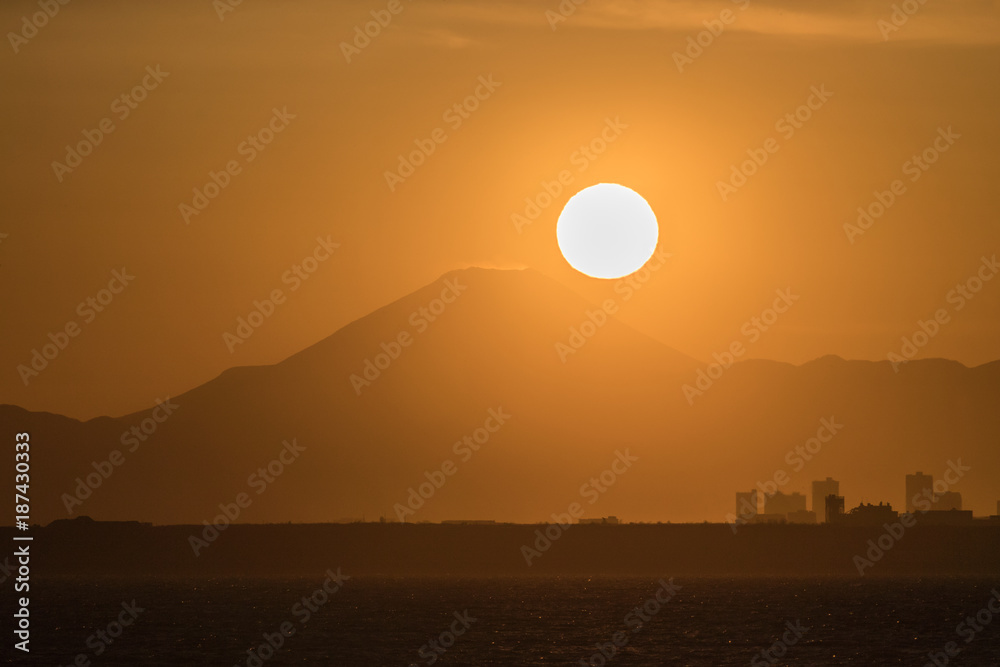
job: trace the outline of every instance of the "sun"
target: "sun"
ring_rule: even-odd
[[[630,274],[642,267],[655,251],[658,238],[658,224],[653,210],[642,196],[625,186],[609,183],[601,183],[581,190],[568,200],[559,217],[556,230],[558,245],[567,262],[575,269],[589,276],[604,279],[616,279]]]

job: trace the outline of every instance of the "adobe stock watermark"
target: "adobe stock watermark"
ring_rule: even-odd
[[[208,179],[202,186],[192,188],[193,197],[190,203],[183,202],[178,205],[179,212],[186,225],[190,223],[192,217],[200,215],[221,192],[231,184],[233,178],[242,173],[244,167],[254,161],[274,140],[277,135],[284,131],[297,116],[288,112],[287,107],[280,109],[273,107],[270,119],[255,133],[248,136],[236,146],[236,153],[244,159],[242,163],[235,157],[227,161],[220,171],[209,170]]]
[[[901,179],[894,179],[886,190],[873,192],[874,200],[865,206],[858,206],[858,216],[854,224],[844,223],[843,228],[849,242],[853,245],[857,237],[861,236],[871,228],[896,202],[907,190],[906,183]],[[937,136],[929,146],[903,163],[901,169],[904,176],[908,176],[911,183],[915,182],[937,162],[941,155],[949,150],[962,135],[955,133],[950,125],[946,129],[939,127]]]
[[[309,620],[341,590],[345,583],[351,576],[342,574],[340,566],[335,572],[330,569],[325,570],[326,577],[321,585],[308,595],[304,596],[290,607],[290,614],[300,624],[298,629],[291,620],[282,621],[275,632],[263,633],[263,641],[253,648],[247,650],[247,657],[242,664],[246,667],[260,667],[274,656],[299,629],[305,627]]]
[[[777,297],[772,305],[743,323],[740,328],[740,333],[748,339],[746,345],[741,339],[734,340],[723,353],[714,352],[712,356],[714,360],[704,369],[698,368],[694,385],[685,384],[680,388],[689,405],[693,405],[695,398],[703,395],[730,368],[737,358],[743,356],[747,350],[747,344],[753,344],[776,323],[780,315],[787,312],[801,296],[792,293],[790,288],[776,290]]]
[[[550,9],[545,11],[544,16],[552,31],[555,31],[558,25],[566,20],[576,12],[578,7],[584,4],[588,0],[561,0],[557,7],[557,12]]]
[[[398,162],[396,171],[385,170],[384,177],[390,192],[395,192],[397,187],[402,184],[435,153],[439,145],[444,143],[449,137],[448,132],[443,127],[437,127],[429,133],[428,138],[416,138],[413,142],[415,148],[407,153],[398,155]],[[493,73],[487,77],[482,75],[477,78],[478,84],[472,93],[449,107],[442,115],[442,119],[452,131],[458,131],[484,101],[489,99],[503,83],[493,79]]]
[[[825,445],[833,440],[836,435],[844,426],[836,421],[836,416],[822,418],[815,435],[804,442],[787,451],[783,459],[795,473],[801,472],[808,462],[812,461],[821,451]],[[789,483],[791,478],[784,468],[778,468],[768,480],[756,482],[756,489],[763,493],[765,499],[772,496]],[[726,516],[726,520],[735,535],[739,526],[750,522],[757,514],[759,508],[751,506],[748,500],[744,497],[739,517],[729,512]],[[815,512],[819,511],[814,507]]]
[[[63,492],[61,499],[68,514],[72,515],[77,507],[92,496],[95,491],[103,485],[126,460],[125,454],[119,449],[111,450],[105,460],[91,462],[92,471],[83,478],[79,477],[75,479],[76,485],[72,494]],[[128,452],[133,453],[154,434],[161,424],[167,421],[178,407],[169,397],[163,401],[156,399],[156,406],[151,412],[150,416],[135,424],[121,434],[120,441],[123,446],[130,445]]]
[[[751,148],[746,151],[748,158],[740,163],[731,165],[729,178],[725,181],[718,180],[716,186],[723,203],[745,185],[750,177],[756,174],[781,147],[779,140],[774,137],[768,137],[759,148]],[[787,142],[813,117],[814,112],[822,108],[834,94],[826,89],[825,84],[810,86],[810,93],[805,102],[777,120],[774,125],[775,131]]]
[[[799,642],[799,641],[810,628],[802,625],[801,620],[796,620],[794,623],[790,621],[785,624],[786,629],[781,636],[769,648],[763,649],[754,655],[750,663],[752,667],[768,667],[776,664],[780,661],[784,664],[789,664],[784,658],[790,648]]]
[[[955,632],[966,644],[972,643],[992,622],[995,616],[1000,615],[1000,590],[993,588],[990,597],[984,606],[973,615],[968,616],[956,625]],[[956,657],[964,648],[955,641],[948,641],[940,652],[928,652],[928,660],[923,667],[945,667],[951,663],[951,659]]]
[[[726,8],[721,11],[717,18],[703,21],[705,29],[687,38],[687,45],[683,52],[674,51],[672,58],[679,72],[683,74],[685,67],[690,65],[706,51],[725,30],[727,26],[732,25],[737,20],[738,16],[732,9]],[[750,0],[731,0],[734,4],[738,5],[739,11],[745,11],[750,4]]]
[[[603,667],[623,648],[632,640],[629,631],[633,634],[637,633],[671,600],[678,594],[682,586],[674,584],[672,576],[669,581],[659,580],[660,587],[656,590],[652,596],[628,612],[622,620],[626,630],[619,630],[613,634],[609,642],[596,644],[597,651],[588,658],[579,660],[577,664],[583,667]]]
[[[68,346],[71,340],[80,334],[85,326],[91,323],[113,302],[117,295],[122,293],[135,277],[127,273],[125,266],[118,270],[112,270],[111,277],[106,287],[101,289],[94,295],[86,298],[77,305],[76,312],[82,322],[70,318],[56,333],[48,332],[47,337],[49,342],[31,350],[31,357],[28,364],[19,364],[16,369],[24,385],[28,386],[32,379],[39,376]]]
[[[945,296],[945,302],[953,307],[950,312],[947,306],[938,307],[929,319],[917,321],[915,330],[910,335],[901,337],[901,346],[898,351],[887,352],[887,358],[891,363],[894,372],[898,373],[901,365],[914,358],[922,348],[940,333],[942,327],[951,322],[952,313],[960,312],[984,287],[1000,270],[1000,266],[994,253],[991,258],[981,257],[980,265],[974,273],[963,281],[955,285]]]
[[[920,10],[927,0],[904,0],[901,3],[892,5],[892,12],[887,19],[879,19],[876,24],[884,41],[888,41],[890,34],[897,32]]]
[[[131,602],[121,602],[121,609],[116,618],[90,635],[85,641],[85,645],[91,651],[78,653],[68,667],[91,664],[91,654],[96,658],[103,656],[115,642],[122,638],[126,629],[133,625],[145,609],[138,606],[134,598]]]
[[[423,472],[426,479],[415,487],[409,487],[405,505],[397,502],[393,508],[400,522],[404,522],[408,516],[412,516],[430,500],[458,470],[458,465],[451,459],[444,459],[436,470]],[[511,416],[500,407],[489,409],[482,426],[473,430],[471,434],[464,436],[453,444],[452,451],[461,458],[461,463],[467,463],[482,446],[489,442],[493,434],[498,432]]]
[[[403,12],[406,6],[399,0],[389,0],[384,9],[374,9],[369,12],[373,19],[363,23],[355,25],[353,29],[353,37],[350,42],[341,41],[339,47],[348,64],[352,63],[352,58],[358,55],[382,34],[383,29],[387,28],[397,16]],[[408,4],[413,0],[407,0]]]
[[[564,168],[558,172],[551,181],[543,179],[540,183],[540,188],[535,194],[524,199],[525,205],[521,211],[511,213],[510,218],[518,234],[540,217],[541,213],[554,203],[564,190],[574,183],[576,176],[572,168]],[[613,120],[609,117],[604,119],[604,126],[598,134],[572,152],[567,160],[577,173],[584,173],[594,161],[608,150],[609,146],[617,140],[630,125],[623,123],[617,115]]]
[[[471,616],[467,609],[460,612],[453,612],[454,620],[449,625],[447,629],[420,647],[417,654],[425,660],[425,664],[433,665],[456,643],[457,639],[466,633],[473,623],[479,619]],[[415,667],[416,663],[411,663],[411,667]]]
[[[64,162],[53,161],[51,165],[57,181],[61,183],[65,176],[81,165],[84,158],[92,154],[97,147],[117,128],[113,117],[105,117],[92,129],[85,129],[81,131],[83,138],[74,145],[65,145]],[[139,83],[126,92],[118,96],[110,105],[110,110],[120,122],[128,118],[148,96],[150,92],[156,89],[170,73],[161,71],[159,63],[155,68],[148,66],[144,69],[146,73]]]
[[[364,360],[361,374],[353,374],[348,378],[356,395],[360,396],[363,388],[370,387],[413,342],[416,336],[426,331],[468,287],[454,278],[446,278],[439,297],[434,299],[409,314],[408,323],[416,329],[413,334],[407,329],[402,329],[387,342],[380,342],[381,351],[374,356],[374,361],[368,358]]]
[[[212,6],[221,22],[225,20],[226,15],[233,12],[242,4],[243,0],[213,0]]]
[[[563,364],[567,363],[569,356],[575,354],[606,325],[610,317],[618,312],[620,305],[629,301],[651,278],[654,273],[663,267],[670,254],[658,249],[641,269],[615,282],[614,293],[621,296],[621,303],[615,298],[605,299],[596,310],[587,309],[583,320],[577,325],[570,326],[567,342],[558,341],[555,344],[555,350]]]
[[[280,288],[273,288],[262,301],[253,300],[253,307],[247,315],[238,317],[233,332],[226,331],[222,335],[222,339],[230,353],[234,353],[238,345],[245,343],[262,325],[274,315],[278,306],[285,305],[288,295]],[[315,246],[310,253],[283,272],[281,276],[281,284],[288,286],[288,293],[294,293],[317,272],[321,265],[331,258],[336,249],[340,247],[339,243],[332,242],[331,235],[324,237],[317,237]]]
[[[254,500],[247,492],[239,492],[232,502],[218,504],[220,513],[210,521],[202,520],[203,527],[200,536],[193,534],[189,536],[188,541],[196,557],[220,536],[220,534],[240,517],[245,509],[251,506]],[[284,472],[286,468],[296,462],[306,447],[298,445],[295,437],[290,441],[283,441],[283,447],[275,458],[266,465],[249,475],[246,482],[247,486],[254,490],[256,496],[263,494]]]
[[[14,53],[18,54],[22,46],[26,44],[59,13],[62,7],[68,5],[71,0],[38,0],[37,5],[42,10],[29,15],[21,16],[21,26],[18,32],[8,32],[7,36]]]
[[[899,514],[899,521],[883,524],[884,532],[876,539],[868,539],[867,549],[864,555],[856,554],[852,560],[860,577],[865,575],[865,570],[872,567],[878,562],[904,537],[906,530],[917,524],[918,518],[934,508],[940,496],[955,486],[973,468],[963,465],[960,458],[954,462],[950,460],[947,463],[948,468],[941,479],[935,480],[931,489],[925,489],[910,499],[916,511],[915,513],[904,512]]]
[[[520,551],[527,565],[531,566],[534,560],[549,550],[554,543],[585,513],[585,507],[578,502],[572,502],[562,514],[552,513],[553,522],[548,524],[544,529],[535,529],[535,540],[533,545],[525,544],[521,546]],[[608,468],[579,487],[579,495],[590,505],[595,504],[631,467],[639,459],[626,448],[624,452],[615,450],[616,457]]]

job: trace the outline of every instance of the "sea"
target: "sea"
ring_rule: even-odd
[[[1000,654],[1000,581],[982,577],[689,577],[538,576],[534,577],[365,577],[329,570],[329,575],[274,578],[50,578],[32,581],[29,654],[14,649],[10,633],[3,655],[8,664],[165,666],[192,665],[259,667],[285,665],[361,666],[468,665],[720,666],[824,665],[999,666]]]

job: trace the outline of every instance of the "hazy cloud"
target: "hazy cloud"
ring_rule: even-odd
[[[825,37],[876,42],[885,41],[878,25],[879,20],[889,20],[895,8],[904,2],[867,2],[860,0],[843,0],[834,3],[815,0],[750,0],[744,12],[738,9],[745,3],[729,0],[677,0],[670,2],[651,0],[621,0],[607,1],[589,0],[578,7],[558,29],[581,28],[620,30],[646,30],[687,31],[701,29],[704,21],[716,18],[725,9],[734,9],[739,17],[727,30],[796,37]],[[908,0],[907,7],[915,10],[902,27],[890,35],[893,41],[932,41],[956,43],[994,43],[1000,40],[1000,2],[994,0],[918,0]],[[561,2],[554,0],[538,3],[515,0],[480,0],[459,3],[442,0],[431,0],[416,7],[412,17],[438,25],[480,23],[534,26],[547,31],[551,30],[545,14],[547,10],[558,11]]]

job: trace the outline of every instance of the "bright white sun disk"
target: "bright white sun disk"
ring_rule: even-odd
[[[631,274],[643,266],[655,250],[658,238],[658,224],[654,213],[644,198],[629,188],[616,184],[602,183],[581,190],[568,201],[559,217],[557,225],[557,239],[560,250],[571,266],[589,276],[605,279],[614,279]]]

